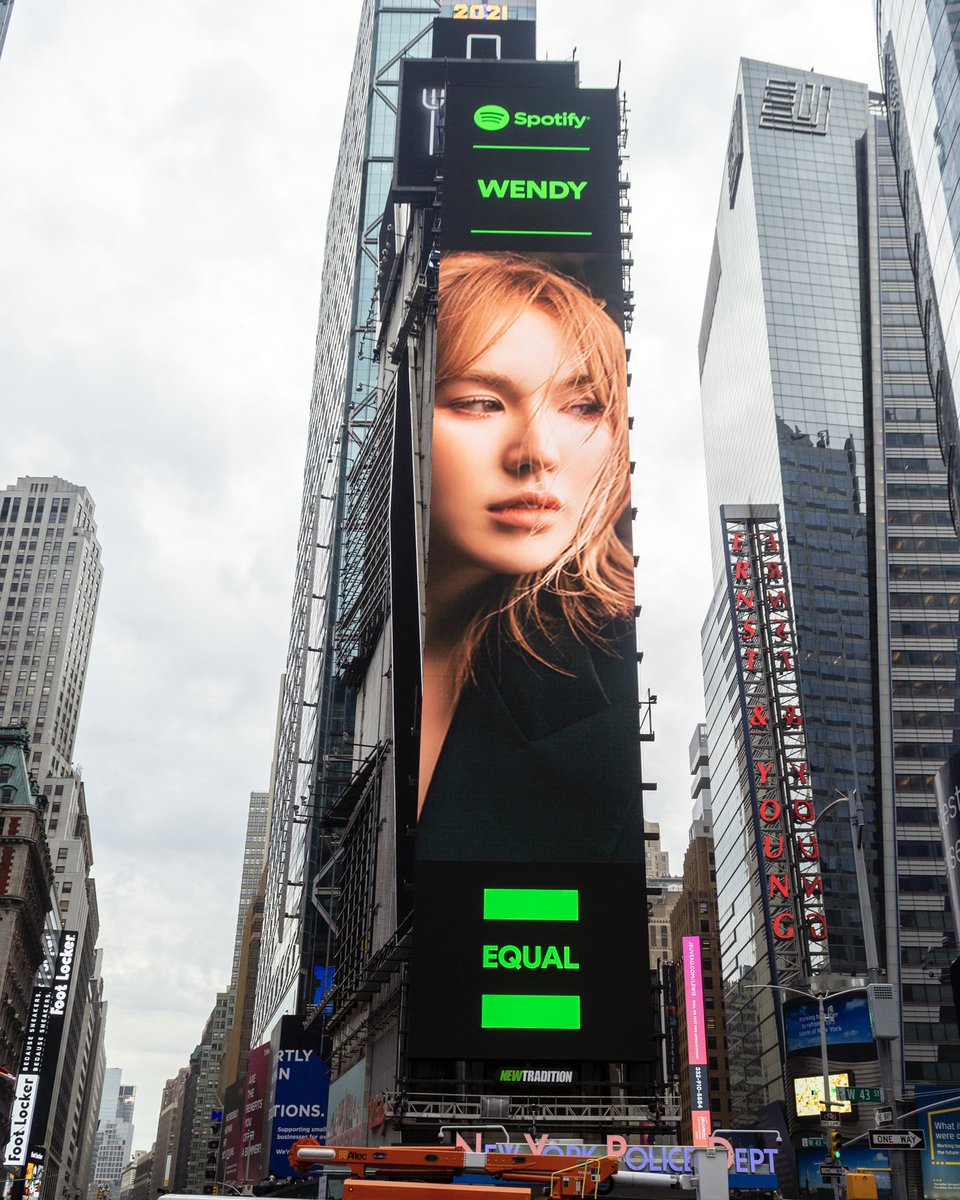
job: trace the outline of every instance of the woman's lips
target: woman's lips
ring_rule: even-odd
[[[537,529],[550,522],[552,517],[561,510],[562,505],[554,496],[543,493],[522,493],[500,502],[488,506],[488,510],[499,524],[517,528],[530,530]]]

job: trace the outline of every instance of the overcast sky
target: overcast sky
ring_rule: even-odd
[[[152,1145],[162,1083],[186,1062],[230,968],[248,794],[268,785],[277,691],[286,651],[325,220],[361,0],[177,0],[150,6],[123,0],[16,0],[0,70],[0,487],[25,474],[57,474],[89,488],[96,504],[105,576],[77,742],[90,811],[104,953],[108,1062],[138,1087],[135,1146]],[[698,634],[711,592],[698,394],[697,337],[739,55],[879,83],[870,0],[812,0],[791,7],[771,0],[540,0],[538,53],[561,59],[576,50],[587,86],[622,84],[630,106],[636,309],[632,342],[633,408],[636,418],[643,685],[657,694],[657,741],[646,755],[646,774],[659,784],[648,805],[679,872],[690,814],[687,745],[703,712]]]

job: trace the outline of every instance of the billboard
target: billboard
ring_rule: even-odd
[[[774,982],[794,981],[829,969],[828,934],[825,912],[811,768],[807,751],[803,705],[799,686],[797,642],[783,538],[778,509],[722,505],[721,518],[726,549],[727,590],[736,651],[742,742],[746,755],[746,771],[742,781],[752,809],[756,854],[761,866],[761,901]]]
[[[693,1138],[694,1145],[710,1145],[711,1124],[707,1045],[703,984],[701,942],[699,937],[683,937],[683,968],[687,1038],[687,1052],[690,1076],[690,1102]]]
[[[926,1134],[926,1147],[920,1152],[925,1196],[929,1200],[960,1200],[960,1106],[956,1101],[957,1088],[939,1088],[917,1085],[916,1090],[916,1105],[922,1109],[940,1102],[938,1106],[918,1113],[916,1123]]]
[[[242,1149],[242,1122],[245,1081],[231,1084],[225,1089],[223,1114],[218,1161],[218,1181],[225,1183],[237,1183],[239,1175]]]
[[[27,1038],[15,1089],[14,1105],[11,1114],[11,1133],[5,1154],[5,1165],[21,1166],[26,1164],[28,1153],[41,1147],[45,1137],[64,1026],[78,952],[79,933],[71,930],[61,930],[51,985],[34,989],[28,1021]]]
[[[248,1056],[246,1080],[243,1101],[243,1115],[241,1124],[240,1159],[237,1170],[237,1182],[255,1183],[266,1175],[263,1147],[264,1123],[264,1106],[268,1091],[271,1045],[266,1043],[251,1050]]]
[[[824,1100],[823,1075],[797,1077],[793,1081],[797,1117],[818,1116],[825,1110]],[[853,1110],[851,1101],[839,1100],[838,1089],[848,1087],[850,1083],[849,1074],[845,1072],[831,1073],[828,1078],[830,1093],[830,1104],[832,1112],[850,1116]]]
[[[301,1138],[312,1137],[324,1142],[326,1136],[330,1072],[329,1065],[320,1048],[321,1039],[313,1029],[304,1030],[300,1019],[287,1016],[280,1021],[278,1044],[271,1057],[273,1078],[269,1128],[270,1134],[269,1172],[278,1178],[291,1175],[288,1152],[293,1143]]]
[[[827,1044],[831,1047],[842,1047],[861,1046],[869,1048],[871,1056],[876,1056],[867,1000],[864,995],[847,999],[831,1000],[825,1004],[824,1017]],[[819,1011],[817,1003],[804,1003],[784,1008],[787,1054],[820,1048],[820,1032]]]
[[[536,86],[538,64],[530,64],[531,87],[449,85],[445,96],[442,227],[430,475],[422,489],[429,499],[410,1042],[412,1057],[553,1063],[574,1060],[636,1061],[652,1057],[640,768],[618,170],[619,114],[616,92]]]
[[[362,1059],[342,1074],[330,1085],[328,1106],[329,1116],[327,1139],[332,1145],[367,1145],[367,1112],[365,1100],[366,1076],[366,1059]]]

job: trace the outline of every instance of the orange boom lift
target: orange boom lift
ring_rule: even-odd
[[[492,1180],[533,1184],[552,1200],[595,1197],[600,1186],[618,1172],[618,1159],[608,1156],[589,1158],[581,1156],[474,1152],[458,1148],[394,1146],[363,1147],[322,1145],[310,1137],[295,1142],[287,1155],[292,1169],[301,1175],[320,1165],[348,1169],[351,1177],[344,1182],[343,1200],[430,1200],[438,1188],[442,1188],[444,1200],[531,1200],[531,1187],[506,1188],[495,1185],[453,1185],[454,1178],[467,1173],[488,1175]]]

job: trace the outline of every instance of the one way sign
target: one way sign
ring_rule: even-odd
[[[922,1131],[910,1129],[906,1130],[892,1130],[870,1129],[868,1133],[868,1142],[871,1149],[894,1148],[917,1150],[924,1149],[926,1145],[925,1135]]]

